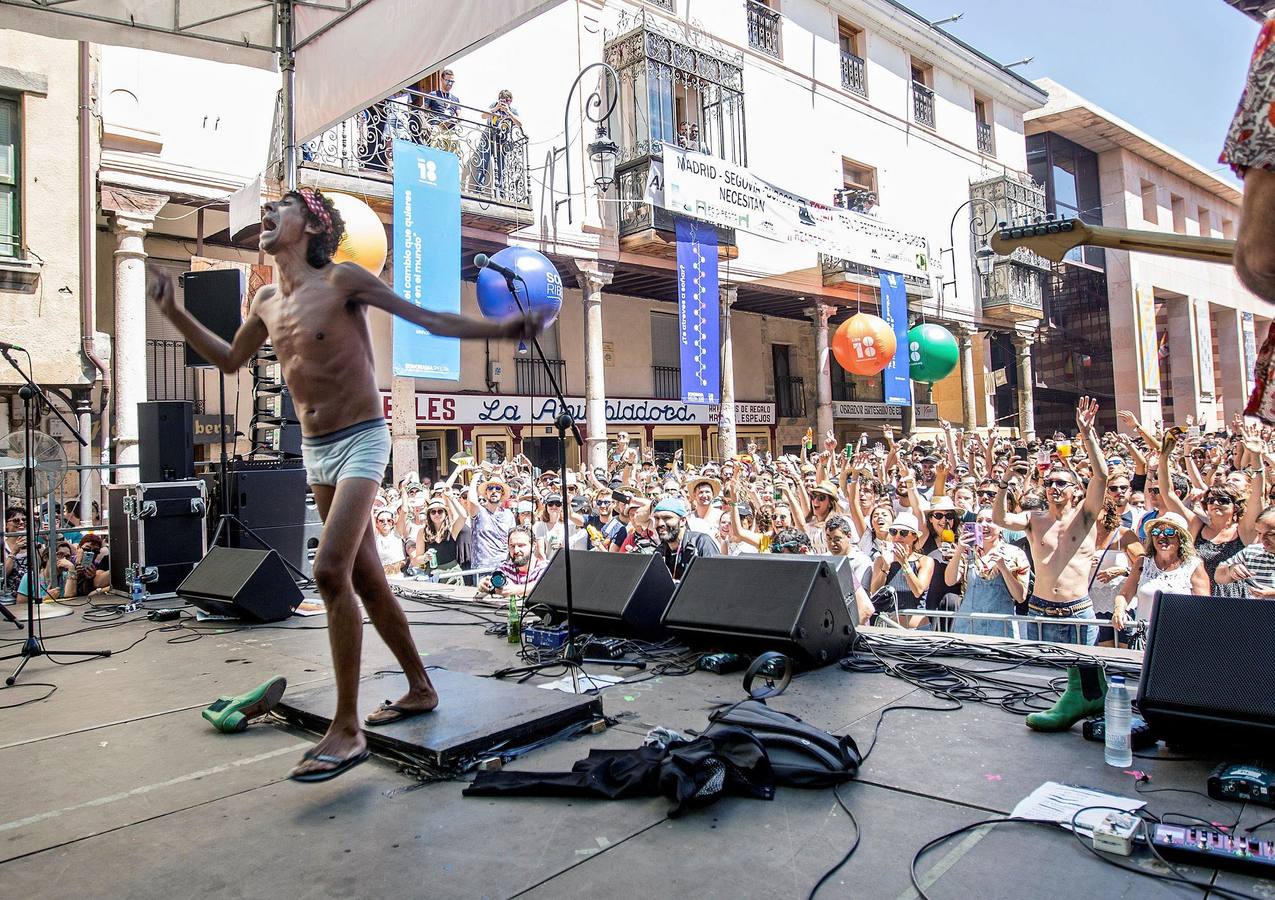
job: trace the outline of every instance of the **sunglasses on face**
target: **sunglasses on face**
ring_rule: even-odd
[[[1071,486],[1071,482],[1066,480],[1054,479],[1045,482],[1046,487],[1057,489],[1064,489]]]
[[[441,515],[445,513],[445,510],[441,509],[434,509],[429,511],[429,515]]]
[[[562,501],[548,501],[545,506],[552,507],[562,507]]]
[[[932,518],[953,519],[955,518],[955,514],[951,512],[933,512],[930,514]]]
[[[890,528],[888,532],[890,536],[899,537],[912,535],[914,533],[907,529],[895,528]]]
[[[1122,493],[1127,492],[1131,489],[1129,485],[1109,485],[1106,490],[1111,493]]]
[[[986,498],[994,499],[997,493],[996,491],[979,491],[977,495],[980,498],[988,499]]]
[[[1157,495],[1161,494],[1161,489],[1153,487],[1147,489],[1147,493]]]
[[[1223,497],[1216,497],[1208,499],[1207,504],[1209,506],[1232,506],[1233,502],[1231,499]]]
[[[1149,530],[1152,537],[1166,537],[1170,538],[1178,536],[1178,530],[1173,526],[1158,526]]]
[[[393,524],[393,519],[391,518],[378,518],[377,524]]]

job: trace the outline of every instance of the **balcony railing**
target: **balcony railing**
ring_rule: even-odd
[[[519,358],[515,360],[516,393],[523,395],[544,396],[552,396],[554,392],[553,386],[544,367],[538,358]],[[565,392],[565,360],[551,358],[546,360],[556,382]]]
[[[750,47],[777,58],[782,58],[781,31],[781,15],[757,0],[746,0],[748,36]]]
[[[979,121],[976,126],[977,130],[977,145],[979,152],[988,155],[994,155],[993,133],[992,124]]]
[[[914,81],[912,85],[914,120],[919,124],[929,128],[935,128],[935,117],[934,94],[932,90],[925,85]]]
[[[776,405],[777,417],[784,418],[804,418],[806,414],[806,405],[804,387],[804,378],[797,376],[775,377]]]
[[[530,209],[530,191],[528,175],[528,138],[520,127],[507,118],[493,118],[489,111],[447,102],[415,91],[404,91],[393,98],[381,101],[333,127],[300,147],[300,166],[350,174],[390,176],[393,171],[393,140],[400,139],[454,153],[459,158],[461,193],[466,197]]]
[[[656,366],[652,365],[653,389],[652,396],[657,399],[680,399],[680,367]]]
[[[199,370],[185,367],[185,342],[169,340],[147,340],[147,400],[153,401],[170,400],[185,400],[194,402],[194,412],[202,413],[204,408]]]
[[[841,54],[841,83],[843,88],[866,98],[867,94],[865,67],[863,58],[842,49]]]

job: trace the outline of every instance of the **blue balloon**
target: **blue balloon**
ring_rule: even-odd
[[[519,273],[523,280],[516,283],[518,298],[528,309],[552,309],[552,314],[546,324],[554,322],[562,305],[564,285],[560,275],[551,261],[541,253],[523,247],[507,247],[491,256],[492,260]],[[480,269],[477,282],[477,301],[482,314],[488,319],[500,319],[519,312],[519,307],[511,293],[503,276],[489,268]]]

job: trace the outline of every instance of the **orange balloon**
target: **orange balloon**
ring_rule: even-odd
[[[888,365],[895,353],[897,344],[894,332],[884,320],[874,315],[859,313],[839,325],[832,339],[831,350],[842,368],[853,374],[867,376],[879,373]]]

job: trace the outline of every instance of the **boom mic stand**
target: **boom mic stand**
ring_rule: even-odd
[[[14,659],[22,660],[11,675],[6,678],[6,685],[13,686],[30,659],[40,656],[110,657],[110,650],[79,651],[49,650],[44,648],[41,635],[36,632],[35,606],[40,600],[39,582],[40,576],[35,526],[35,467],[34,452],[35,416],[42,404],[52,411],[82,446],[87,446],[87,441],[57,408],[11,356],[7,348],[0,353],[18,373],[24,383],[19,390],[24,406],[24,493],[26,508],[27,568],[28,595],[27,608],[27,635],[20,652],[0,657],[0,661]],[[49,547],[49,565],[54,565],[55,547]],[[49,513],[51,519],[55,512],[51,507]]]
[[[567,472],[566,453],[566,433],[571,430],[582,453],[584,448],[583,438],[555,376],[544,354],[537,337],[533,335],[531,342],[559,405],[560,412],[555,421],[559,469],[564,491],[563,544],[560,550],[564,560],[567,637],[561,661],[502,670],[504,675],[527,675],[560,665],[564,661],[572,665],[573,687],[579,688],[576,682],[576,667],[589,663],[619,667],[625,666],[645,668],[645,663],[634,661],[602,659],[584,659],[582,649],[576,649],[574,622],[574,588],[572,578],[570,538],[570,508],[565,496]],[[525,290],[527,284],[518,273],[496,271],[504,277],[508,288],[525,320],[530,309],[518,297],[515,281],[522,281]],[[486,268],[487,262],[476,257],[474,262],[481,268]]]

